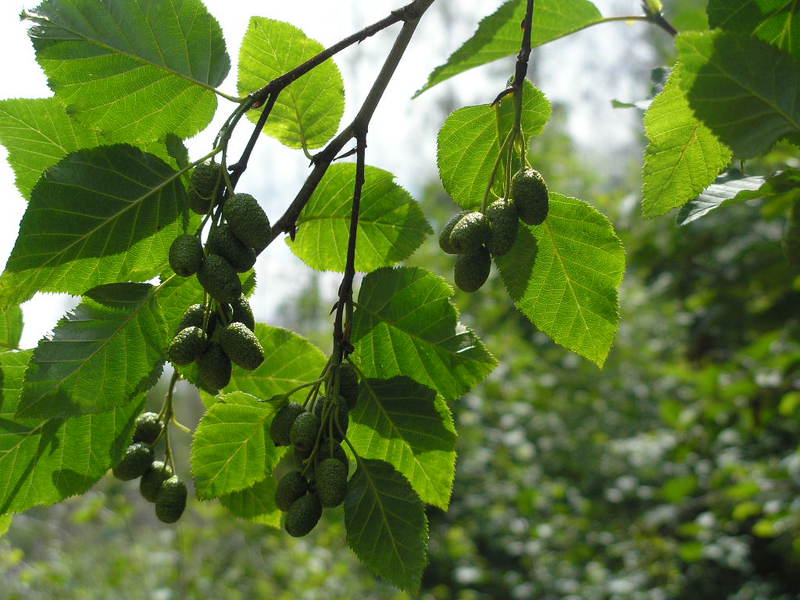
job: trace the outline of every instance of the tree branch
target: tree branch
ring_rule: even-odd
[[[321,180],[328,167],[349,140],[366,133],[370,120],[410,41],[421,17],[435,0],[415,0],[398,12],[403,20],[403,26],[397,38],[359,111],[353,121],[338,134],[324,149],[314,156],[313,162],[314,167],[293,201],[282,216],[273,224],[269,244],[281,233],[293,234],[297,218]]]

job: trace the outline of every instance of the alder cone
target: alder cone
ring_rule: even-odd
[[[187,489],[185,483],[176,476],[172,475],[162,483],[157,495],[155,503],[155,510],[157,518],[165,523],[174,523],[180,518],[185,509],[187,498]]]
[[[305,411],[300,404],[293,402],[289,402],[278,411],[273,419],[270,428],[270,434],[274,444],[277,446],[286,446],[291,444],[290,431],[292,425],[299,415]]]
[[[163,430],[164,424],[157,413],[153,412],[143,412],[135,419],[135,426],[133,442],[140,442],[151,445],[155,442]]]
[[[511,196],[517,208],[521,220],[530,225],[539,225],[546,219],[549,209],[549,194],[547,186],[543,178],[539,172],[533,169],[527,169],[516,173],[512,179]]]
[[[445,252],[451,254],[458,254],[459,252],[457,248],[453,245],[450,238],[452,231],[455,226],[469,211],[462,211],[452,216],[452,217],[446,222],[439,235],[439,244],[441,249]]]
[[[164,481],[173,476],[173,470],[169,465],[162,461],[154,461],[149,470],[145,472],[140,481],[139,489],[143,498],[150,502],[156,502],[159,492]]]
[[[309,493],[299,498],[292,503],[287,511],[284,526],[287,532],[294,537],[301,537],[307,535],[317,524],[322,514],[322,505],[316,495]]]
[[[150,467],[153,461],[153,453],[152,448],[148,445],[140,442],[136,442],[128,446],[123,457],[120,461],[112,470],[115,477],[121,480],[126,481],[132,480],[142,476]]]
[[[491,265],[491,257],[487,248],[481,248],[476,252],[467,254],[459,255],[456,261],[454,269],[454,279],[457,286],[462,290],[466,292],[472,292],[476,291],[484,284],[488,277]]]
[[[212,390],[219,390],[227,386],[230,380],[232,369],[231,361],[218,342],[210,342],[206,351],[197,358],[197,362],[199,369],[201,382],[208,388]]]
[[[295,501],[307,493],[309,487],[306,478],[302,475],[300,471],[291,471],[281,478],[276,488],[275,497],[276,507],[285,513]]]
[[[338,371],[339,381],[339,395],[343,397],[346,401],[348,409],[352,410],[355,406],[357,402],[359,394],[359,386],[358,379],[355,368],[348,363],[340,364]]]
[[[519,217],[517,209],[513,201],[506,199],[501,199],[492,203],[487,209],[486,215],[491,227],[491,233],[487,248],[493,256],[501,256],[507,253],[513,246],[517,236],[519,227]]]
[[[200,327],[193,326],[180,330],[172,340],[168,349],[168,356],[171,362],[177,365],[186,365],[190,364],[198,358],[206,349],[208,345],[208,340],[206,334]]]
[[[240,322],[253,332],[255,329],[255,318],[251,307],[247,299],[243,297],[240,297],[231,303],[232,311],[232,316],[231,320],[234,322]]]
[[[236,272],[245,272],[252,268],[256,261],[256,255],[252,248],[245,246],[233,233],[227,223],[223,223],[215,227],[212,227],[206,242],[206,248],[209,253],[221,256],[225,259]]]
[[[466,213],[455,225],[450,235],[450,244],[460,253],[468,253],[475,252],[489,241],[491,234],[489,222],[485,215],[476,211]]]
[[[328,438],[323,437],[316,455],[318,465],[326,459],[336,459],[344,465],[346,475],[349,471],[349,461],[345,451],[339,443],[331,444]]]
[[[188,198],[189,205],[192,210],[199,214],[207,214],[220,198],[223,186],[222,171],[221,165],[214,163],[205,163],[197,166],[191,174]]]
[[[197,303],[189,306],[185,311],[177,328],[176,333],[181,330],[190,327],[195,327],[202,328],[203,324],[205,307],[203,304]]]
[[[294,421],[290,429],[290,439],[299,456],[306,457],[310,454],[312,450],[321,426],[320,418],[316,414],[309,412],[302,412]]]
[[[316,467],[315,474],[316,489],[320,502],[323,507],[335,507],[342,503],[345,497],[347,489],[347,468],[342,462],[334,458],[327,458],[320,462]]]
[[[223,206],[223,214],[232,232],[245,246],[255,249],[257,252],[265,248],[269,241],[270,235],[270,224],[267,216],[256,200],[252,195],[244,193],[237,193],[226,200]]]
[[[264,351],[258,339],[253,332],[242,323],[235,322],[228,325],[219,332],[218,340],[224,351],[233,362],[242,367],[249,370],[255,370],[264,360]]]
[[[241,282],[237,274],[226,260],[218,255],[210,254],[206,258],[197,274],[198,279],[203,287],[213,298],[222,303],[231,303],[240,297],[242,292]]]
[[[183,277],[187,277],[198,272],[202,265],[204,256],[201,242],[197,237],[189,234],[181,234],[175,238],[170,247],[169,252],[168,259],[170,266],[176,274]]]

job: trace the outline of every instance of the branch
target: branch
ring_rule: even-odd
[[[355,275],[355,261],[357,232],[362,192],[365,181],[365,160],[367,133],[366,129],[356,132],[356,173],[350,224],[346,264],[343,278],[338,291],[338,299],[334,324],[334,349],[335,363],[338,364],[353,350],[349,340],[352,310],[352,286]],[[343,316],[347,309],[347,319],[343,326]]]
[[[410,41],[421,17],[435,0],[415,0],[398,12],[403,20],[403,26],[396,39],[394,44],[359,111],[351,123],[346,127],[321,151],[313,159],[314,168],[288,208],[272,228],[269,244],[281,233],[293,234],[297,218],[321,180],[328,167],[349,140],[366,133],[370,120]]]

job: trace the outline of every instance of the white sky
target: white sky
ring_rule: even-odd
[[[478,18],[495,10],[501,0],[475,0],[470,3],[440,0],[461,17],[457,23],[445,22],[436,14],[426,15],[371,124],[367,163],[395,172],[399,184],[414,193],[435,176],[435,134],[445,117],[443,110],[456,97],[460,106],[491,101],[507,76],[495,69],[476,69],[439,86],[411,102],[410,97],[425,81],[427,74],[473,33]],[[533,55],[543,66],[538,83],[551,100],[570,103],[570,129],[588,132],[587,140],[600,141],[609,152],[630,143],[632,111],[611,111],[610,98],[638,99],[647,86],[613,76],[622,63],[638,60],[647,64],[649,52],[636,42],[644,27],[615,24],[589,29],[573,39],[556,42]],[[235,66],[240,43],[252,14],[290,22],[326,46],[385,16],[390,10],[405,4],[404,0],[272,1],[240,0],[204,0],[209,11],[220,21],[233,65],[223,89],[235,95]],[[302,156],[263,136],[257,145],[248,169],[237,188],[256,195],[273,222],[295,195],[307,173],[307,162]],[[24,25],[16,18],[23,8],[33,9],[39,2],[1,0],[0,5],[0,49],[4,58],[0,98],[50,96],[44,76],[37,64]],[[289,290],[308,275],[308,269],[278,241],[261,256],[257,268],[260,284],[253,302],[258,320],[271,321],[272,311]],[[347,104],[343,124],[353,117],[394,37],[397,26],[338,55],[336,60],[345,80]],[[6,213],[0,223],[0,265],[4,265],[10,253],[26,203],[17,192],[5,149],[0,145],[0,188]],[[74,301],[63,295],[38,295],[24,305],[26,326],[21,346],[32,347]],[[232,106],[222,101],[219,116],[206,132],[187,142],[192,158],[209,151],[214,133]],[[604,14],[638,14],[637,0],[603,0],[596,2]],[[249,127],[240,127],[244,130],[234,142],[233,157],[249,134]],[[502,73],[511,73],[512,59],[508,59]],[[337,278],[331,275],[329,283],[332,287]]]

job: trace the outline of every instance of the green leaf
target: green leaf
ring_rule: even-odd
[[[355,269],[364,272],[399,262],[412,254],[432,231],[419,206],[407,191],[394,182],[394,174],[376,167],[366,166],[360,208]],[[294,242],[287,238],[286,242],[294,253],[311,267],[320,270],[344,271],[347,253],[356,168],[354,163],[339,163],[330,167],[298,218],[298,229]]]
[[[24,511],[34,506],[54,504],[67,497],[85,492],[119,460],[132,435],[134,418],[142,408],[142,399],[108,412],[67,419],[56,418],[32,419],[17,417],[25,370],[32,353],[26,351],[0,353],[0,373],[2,377],[0,412],[0,514]]]
[[[365,379],[361,381],[359,401],[356,408],[351,414],[351,424],[348,430],[348,438],[360,457],[387,461],[407,478],[413,489],[423,501],[446,510],[449,504],[453,483],[456,456],[455,449],[456,435],[449,409],[444,401],[433,390],[406,377],[396,377],[389,379]]]
[[[619,304],[617,288],[621,283],[625,268],[624,249],[611,224],[604,215],[583,201],[551,192],[549,215],[541,226],[521,226],[517,241],[509,253],[496,259],[502,278],[515,304],[536,326],[559,344],[602,366],[613,343],[619,323]]]
[[[187,284],[183,281],[173,281],[158,287],[147,284],[128,283],[110,284],[90,290],[83,302],[59,321],[51,336],[41,340],[35,350],[26,377],[19,408],[20,416],[63,417],[102,412],[128,403],[136,395],[152,386],[158,378],[175,325],[186,306]]]
[[[767,152],[780,137],[800,131],[800,104],[796,100],[800,95],[800,63],[790,55],[765,42],[745,35],[720,31],[686,33],[678,36],[676,43],[682,68],[680,82],[694,112],[712,131],[740,157],[748,158]]]
[[[281,512],[275,505],[275,494],[277,483],[271,475],[247,488],[228,494],[219,497],[219,502],[233,514],[238,517],[253,521],[276,528],[280,528]]]
[[[525,15],[525,3],[521,0],[508,0],[498,10],[481,21],[475,34],[450,56],[445,64],[438,67],[430,74],[427,83],[416,93],[415,97],[433,86],[467,70],[516,53],[520,50],[522,38],[521,24]],[[532,40],[532,46],[537,46],[570,34],[603,19],[596,6],[587,0],[538,0],[535,4]]]
[[[44,99],[12,99],[0,101],[0,142],[8,148],[8,160],[16,175],[16,184],[24,198],[29,199],[34,185],[45,170],[54,165],[70,152],[100,144],[100,137],[97,132],[79,125],[67,115],[64,105],[54,97]]]
[[[501,144],[513,123],[513,98],[509,95],[504,98],[496,108],[488,104],[460,108],[449,116],[439,131],[437,157],[440,177],[446,190],[453,200],[465,209],[480,209]],[[543,93],[526,80],[524,85],[522,127],[527,136],[539,135],[550,117],[552,108]],[[497,183],[502,179],[502,173],[498,172]]]
[[[174,238],[183,231],[180,215],[186,203],[184,190],[176,172],[159,159],[128,145],[114,145],[74,152],[47,171],[35,188],[20,227],[20,233],[0,281],[0,308],[25,301],[38,291],[63,292],[79,295],[95,285],[126,280],[141,281],[150,279],[166,269],[168,249]]]
[[[223,396],[209,408],[201,420],[194,435],[191,457],[192,471],[198,498],[208,499],[244,489],[264,479],[266,470],[271,468],[277,461],[278,454],[269,434],[269,425],[276,409],[272,404],[259,402],[257,398],[241,392],[233,392]]]
[[[643,168],[643,214],[648,217],[662,215],[694,198],[713,181],[729,162],[732,156],[730,149],[720,142],[711,130],[695,117],[679,84],[680,68],[675,68],[664,89],[654,100],[644,117],[645,131],[649,141],[645,154]]]
[[[759,38],[793,54],[796,58],[800,59],[800,15],[797,0],[709,0],[707,10],[709,26],[735,32],[754,34]]]
[[[685,225],[698,219],[718,208],[724,203],[730,200],[742,200],[749,199],[753,195],[746,193],[760,189],[765,181],[765,177],[759,176],[744,177],[738,170],[732,170],[721,175],[695,199],[684,205],[678,216],[678,225]]]
[[[344,84],[340,73],[333,60],[329,59],[285,88],[280,94],[263,131],[290,148],[315,148],[323,146],[337,131],[344,109]],[[238,90],[243,95],[251,93],[264,86],[273,79],[293,69],[324,50],[321,44],[309,38],[299,29],[287,23],[261,17],[252,17],[243,40],[240,52]],[[257,122],[261,111],[250,111],[248,117]]]
[[[23,328],[23,314],[20,306],[13,306],[0,311],[0,346],[1,350],[17,349],[19,344]]]
[[[230,62],[219,25],[208,13],[200,0],[162,0],[158,2],[122,2],[83,0],[46,0],[31,14],[25,15],[37,25],[30,30],[38,61],[45,71],[50,86],[81,122],[94,129],[115,132],[118,140],[145,141],[161,139],[170,132],[184,139],[202,130],[210,121],[216,109],[215,87],[221,84],[229,70]]]
[[[405,375],[437,391],[449,400],[456,399],[481,381],[496,366],[496,361],[472,331],[459,327],[456,309],[450,301],[454,291],[444,280],[421,268],[383,268],[368,274],[362,282],[353,319],[352,340],[356,348],[354,359],[366,377],[387,379],[397,375]]]
[[[359,558],[378,575],[401,588],[413,593],[419,590],[423,570],[425,565],[428,536],[428,526],[423,504],[404,477],[389,464],[378,460],[360,459],[356,472],[349,482],[344,505],[345,523],[348,544]]]

